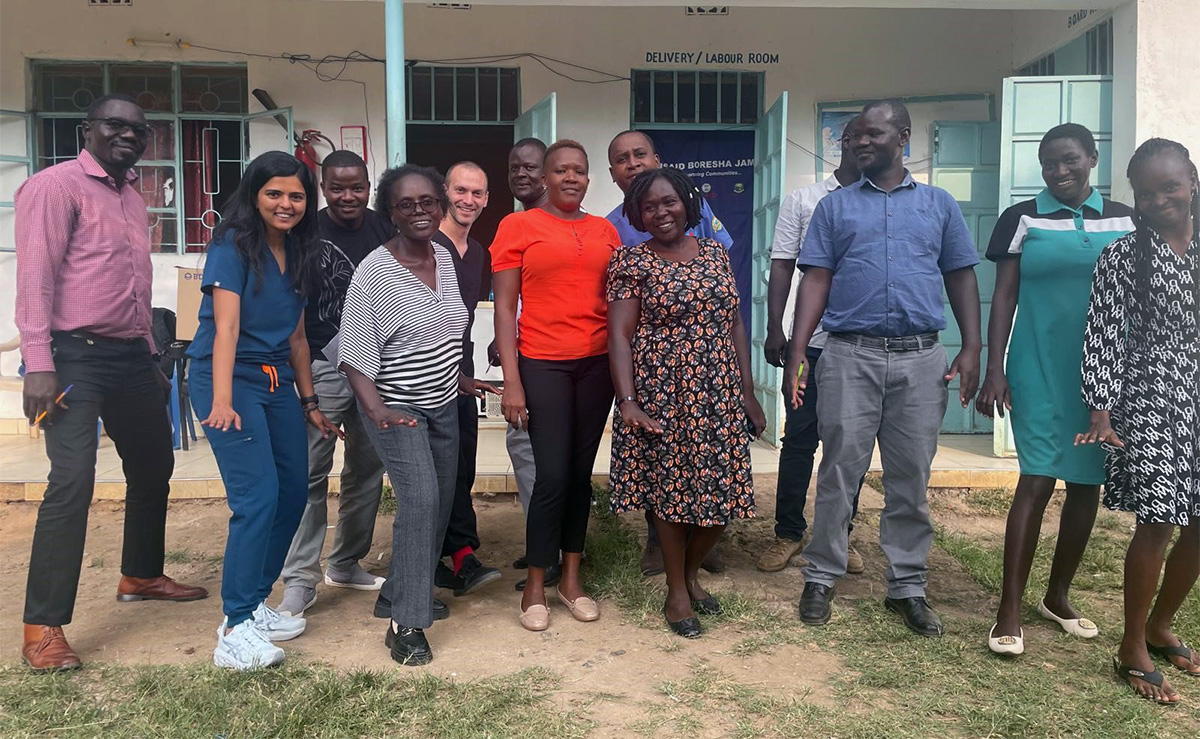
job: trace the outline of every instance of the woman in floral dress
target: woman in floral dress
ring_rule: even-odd
[[[690,180],[676,169],[666,167],[638,174],[627,192],[624,209],[634,228],[651,233],[650,241],[617,250],[608,270],[609,356],[618,405],[614,423],[611,471],[612,508],[615,513],[648,508],[661,538],[668,591],[663,613],[673,632],[691,639],[702,634],[696,613],[719,614],[722,606],[697,581],[700,564],[731,519],[752,517],[754,508],[749,442],[766,428],[764,413],[754,397],[747,336],[738,312],[738,292],[725,248],[708,239],[698,240],[688,232],[699,222],[700,195]]]
[[[1140,146],[1129,163],[1128,173],[1134,194],[1136,230],[1108,245],[1097,263],[1085,337],[1083,364],[1083,399],[1092,410],[1090,428],[1077,437],[1077,443],[1102,443],[1107,451],[1104,504],[1111,509],[1136,513],[1137,525],[1126,556],[1124,577],[1125,631],[1112,667],[1141,696],[1163,704],[1178,704],[1180,697],[1151,660],[1156,655],[1187,676],[1200,677],[1200,656],[1173,633],[1172,622],[1200,573],[1200,222],[1200,193],[1196,167],[1183,145],[1162,139],[1150,139]],[[1164,556],[1177,527],[1180,535],[1169,556]]]

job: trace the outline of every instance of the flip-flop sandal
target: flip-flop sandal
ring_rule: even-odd
[[[1197,663],[1193,661],[1194,651],[1181,640],[1178,646],[1156,646],[1147,641],[1146,644],[1148,652],[1152,655],[1165,659],[1177,670],[1190,677],[1196,678],[1200,678],[1200,672],[1194,672],[1179,666],[1170,660],[1171,656],[1183,658],[1187,660],[1194,665]]]
[[[1155,669],[1148,673],[1123,664],[1114,656],[1112,662],[1114,670],[1118,678],[1124,682],[1134,691],[1135,695],[1165,706],[1177,706],[1181,701],[1160,700],[1144,695],[1134,688],[1130,678],[1135,678],[1160,688],[1165,683],[1165,678],[1159,670]]]

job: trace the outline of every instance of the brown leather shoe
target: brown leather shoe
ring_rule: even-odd
[[[208,591],[202,587],[185,585],[177,582],[164,575],[159,577],[146,579],[122,576],[118,585],[117,601],[126,602],[146,600],[191,601],[202,599],[208,597]]]
[[[24,624],[24,642],[22,652],[22,660],[35,672],[78,669],[82,666],[81,660],[68,643],[61,627]]]

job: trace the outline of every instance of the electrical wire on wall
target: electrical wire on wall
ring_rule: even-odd
[[[285,52],[278,54],[269,54],[232,49],[217,48],[189,42],[186,47],[243,57],[283,61],[304,66],[321,82],[349,82],[359,84],[363,93],[365,124],[368,142],[371,137],[368,88],[364,81],[346,76],[350,63],[385,63],[384,59],[378,58],[356,49],[346,54],[330,54],[318,58],[309,54]],[[435,65],[474,64],[493,64],[524,59],[532,60],[550,72],[572,82],[584,84],[602,84],[629,81],[630,77],[611,73],[532,52],[516,52],[507,54],[437,59],[406,59],[406,67],[422,63]],[[599,79],[586,79],[556,68],[556,65],[597,75]],[[368,147],[371,168],[375,170],[375,146]]]

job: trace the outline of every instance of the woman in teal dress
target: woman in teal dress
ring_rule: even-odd
[[[976,409],[989,418],[1009,412],[1021,473],[1007,520],[1002,591],[997,620],[988,637],[989,649],[1000,655],[1017,655],[1025,651],[1020,607],[1038,541],[1044,512],[1059,479],[1066,483],[1066,496],[1060,520],[1058,539],[1045,597],[1038,604],[1039,613],[1076,637],[1093,638],[1099,633],[1095,624],[1079,615],[1069,604],[1068,591],[1087,544],[1098,508],[1099,488],[1105,478],[1103,449],[1074,445],[1075,434],[1089,422],[1089,412],[1081,398],[1081,368],[1083,337],[1095,263],[1106,245],[1134,229],[1130,208],[1103,197],[1090,183],[1091,170],[1097,166],[1098,153],[1092,132],[1080,125],[1069,123],[1052,128],[1042,139],[1038,152],[1045,189],[1034,198],[1009,207],[997,221],[986,255],[998,265],[987,340],[992,349]],[[1007,366],[1002,348],[1009,346]]]

